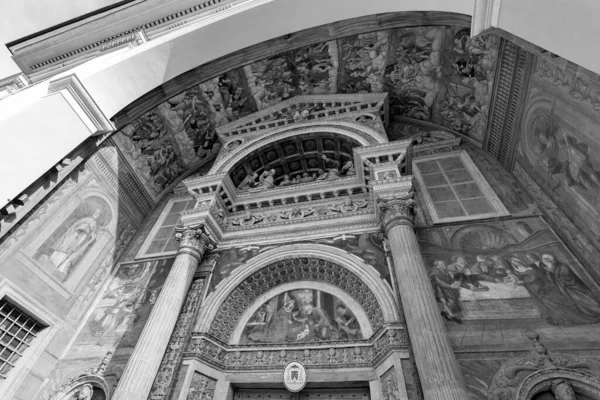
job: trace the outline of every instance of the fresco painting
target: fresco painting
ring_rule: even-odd
[[[102,198],[95,196],[90,196],[73,211],[67,218],[48,238],[37,250],[34,255],[34,259],[55,269],[62,274],[63,280],[67,280],[77,266],[96,243],[98,235],[107,228],[113,217],[108,203]]]
[[[318,290],[306,289],[299,289],[282,293],[265,302],[251,317],[243,331],[241,343],[291,343],[336,340],[354,340],[364,338],[355,315],[347,305],[335,296]]]
[[[69,357],[76,358],[84,356],[97,355],[101,357],[109,350],[117,348],[112,362],[118,362],[120,354],[129,354],[134,347],[141,333],[161,290],[173,262],[173,258],[160,260],[125,263],[121,264],[105,290],[74,344]]]
[[[429,276],[437,298],[442,316],[449,321],[461,323],[465,320],[526,318],[525,319],[539,318],[552,325],[571,325],[590,324],[600,322],[600,300],[597,287],[591,286],[591,281],[577,260],[573,257],[541,218],[533,217],[505,221],[420,230]]]
[[[346,251],[359,257],[367,264],[375,268],[382,277],[391,287],[391,282],[389,262],[391,256],[385,248],[383,233],[366,233],[362,234],[345,234],[337,237],[314,240],[309,242],[297,242],[300,243],[316,243],[335,247]],[[254,245],[250,245],[244,247],[227,249],[219,253],[220,254],[213,270],[209,292],[212,292],[216,287],[219,284],[232,274],[238,267],[249,261],[257,255],[277,247],[277,245],[258,246]]]

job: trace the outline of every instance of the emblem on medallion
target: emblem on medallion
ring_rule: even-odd
[[[306,371],[303,365],[295,361],[290,363],[285,367],[283,375],[285,387],[291,392],[298,392],[302,390],[306,384]]]

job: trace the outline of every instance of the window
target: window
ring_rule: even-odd
[[[31,344],[38,334],[44,327],[37,321],[12,304],[5,297],[0,300],[0,379],[6,379],[7,375]]]
[[[179,244],[175,239],[175,229],[178,225],[183,211],[194,208],[195,204],[195,200],[184,200],[170,202],[158,219],[156,224],[148,236],[148,238],[140,250],[138,257],[142,257],[152,255],[158,255],[171,254],[178,249]]]
[[[434,223],[448,222],[510,215],[506,209],[465,151],[451,153],[441,156],[433,156],[413,161],[415,175],[424,194],[425,200]]]

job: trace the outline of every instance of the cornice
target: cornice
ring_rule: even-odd
[[[87,91],[75,74],[71,74],[51,81],[48,88],[48,96],[60,93],[65,98],[91,133],[91,135],[98,135],[108,133],[115,130],[114,124],[104,114]]]

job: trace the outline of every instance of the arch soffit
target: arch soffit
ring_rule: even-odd
[[[337,248],[319,244],[294,244],[279,247],[260,254],[237,268],[227,279],[220,283],[210,295],[204,301],[205,305],[199,314],[195,328],[195,332],[208,332],[212,322],[222,304],[233,290],[252,274],[273,263],[289,257],[308,256],[332,262],[354,273],[373,293],[381,309],[385,323],[399,322],[400,316],[395,299],[390,288],[375,269],[358,257]]]
[[[246,325],[257,310],[267,301],[278,295],[287,291],[303,288],[303,284],[310,285],[312,289],[319,290],[334,295],[344,302],[352,311],[355,316],[358,323],[365,338],[371,337],[374,332],[367,315],[365,311],[355,299],[344,291],[336,286],[324,282],[306,281],[297,281],[280,285],[259,296],[251,306],[246,309],[231,336],[229,344],[234,345],[240,344],[241,336]]]
[[[350,138],[358,142],[362,146],[366,146],[378,144],[388,143],[388,138],[370,127],[357,123],[353,123],[345,121],[316,121],[310,123],[296,124],[279,128],[263,134],[248,141],[242,144],[229,153],[218,158],[207,175],[225,173],[229,173],[234,166],[252,152],[258,150],[262,147],[279,140],[305,134],[320,132],[324,132],[333,133]],[[237,139],[234,136],[232,140]]]

